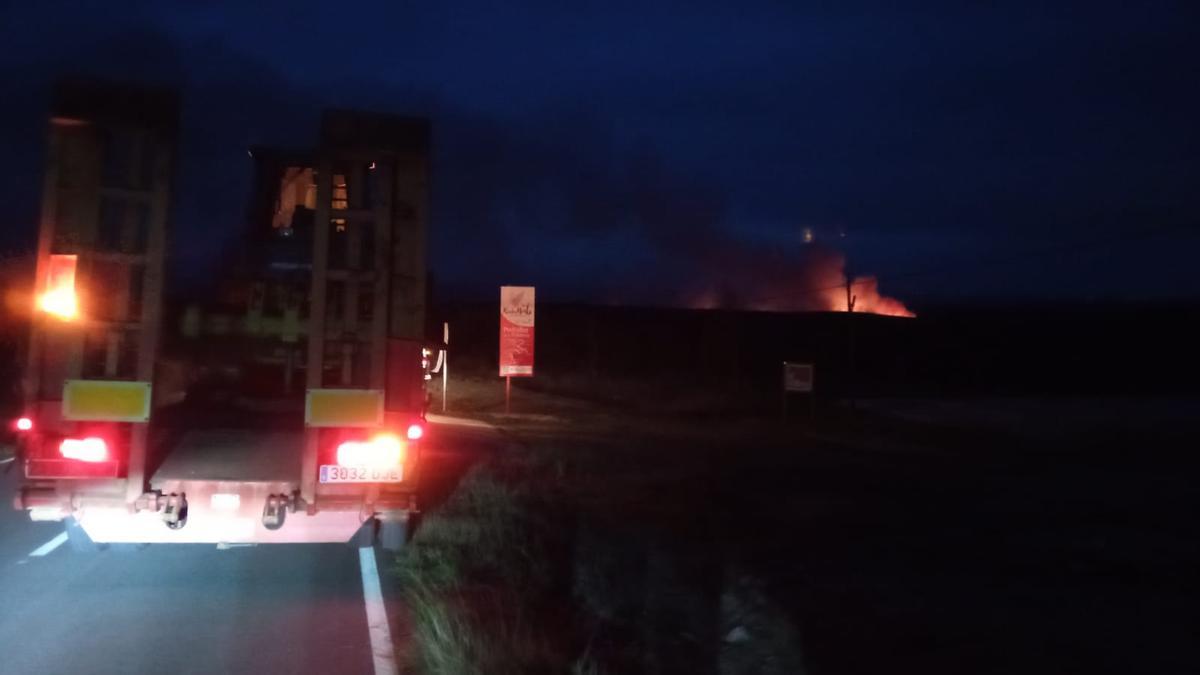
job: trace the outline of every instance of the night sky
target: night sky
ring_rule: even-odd
[[[7,206],[0,249],[7,256],[32,247],[37,211],[47,91],[57,74],[79,73],[178,85],[184,93],[184,157],[176,206],[176,259],[181,281],[202,278],[243,223],[252,144],[313,144],[321,106],[361,107],[431,116],[436,127],[432,267],[442,296],[492,298],[499,283],[537,283],[540,298],[687,305],[699,292],[719,288],[793,291],[814,276],[802,270],[816,250],[845,252],[852,274],[877,275],[881,290],[916,307],[945,301],[1197,299],[1195,261],[1200,245],[1200,52],[1196,3],[925,3],[647,3],[543,4],[385,3],[387,10],[346,2],[284,2],[124,3],[97,3],[68,12],[35,2],[0,10],[0,73],[6,92],[0,127],[0,196]]]

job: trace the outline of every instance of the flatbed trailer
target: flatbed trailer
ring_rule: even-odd
[[[257,181],[242,248],[223,265],[214,301],[169,307],[163,302],[178,126],[178,101],[172,92],[94,83],[60,85],[50,123],[32,319],[18,447],[25,477],[14,504],[39,520],[65,520],[73,541],[85,546],[107,543],[254,543],[379,542],[389,549],[403,545],[409,515],[415,512],[429,351],[425,342],[425,234],[428,218],[429,125],[426,120],[350,111],[326,111],[317,148],[299,153],[252,149]]]

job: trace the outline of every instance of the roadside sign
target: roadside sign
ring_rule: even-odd
[[[500,308],[499,372],[500,377],[533,376],[534,348],[535,291],[534,287],[502,286]]]
[[[805,364],[784,362],[783,367],[783,386],[785,392],[796,392],[811,393],[813,390],[813,368],[812,364]]]

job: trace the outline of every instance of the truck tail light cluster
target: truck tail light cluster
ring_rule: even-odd
[[[65,458],[89,462],[103,462],[109,460],[107,443],[102,439],[95,436],[81,439],[71,438],[63,439],[59,447],[60,454]]]
[[[405,456],[405,442],[393,434],[380,434],[367,441],[350,441],[342,442],[337,448],[337,463],[342,466],[353,466],[373,468],[388,468],[398,466],[404,462]]]

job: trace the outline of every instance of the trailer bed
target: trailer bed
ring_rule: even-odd
[[[157,461],[150,480],[151,489],[162,489],[166,482],[201,480],[286,483],[299,484],[305,438],[302,411],[291,405],[277,406],[273,409],[235,404],[210,405],[183,405],[159,412],[155,431],[154,454]]]
[[[167,454],[162,464],[151,478],[151,488],[160,490],[164,482],[175,480],[207,480],[273,482],[298,482],[300,478],[301,459],[304,437],[302,430],[290,431],[265,431],[246,429],[208,429],[184,432]]]

